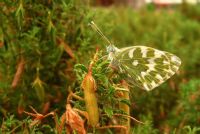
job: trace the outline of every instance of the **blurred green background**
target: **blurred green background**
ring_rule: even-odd
[[[131,116],[147,123],[146,125],[139,125],[135,123],[131,125],[134,133],[139,134],[173,133],[182,134],[187,133],[191,134],[200,133],[200,47],[200,8],[199,4],[191,5],[184,3],[177,5],[160,6],[152,3],[147,4],[141,7],[134,7],[126,3],[117,2],[114,4],[96,1],[53,0],[45,1],[20,0],[12,2],[8,0],[0,1],[0,102],[0,131],[4,133],[15,132],[25,132],[26,125],[24,126],[29,121],[23,110],[29,111],[28,106],[31,105],[39,111],[44,114],[55,109],[58,109],[58,115],[65,111],[66,98],[68,93],[67,89],[69,86],[76,90],[79,87],[74,69],[74,65],[79,63],[87,66],[95,52],[96,48],[106,52],[105,45],[109,45],[87,24],[93,20],[110,40],[119,48],[136,45],[143,45],[170,52],[181,58],[182,64],[178,73],[166,82],[152,91],[148,92],[135,88],[131,90]],[[55,126],[47,120],[41,126],[29,131],[34,132],[54,132]]]

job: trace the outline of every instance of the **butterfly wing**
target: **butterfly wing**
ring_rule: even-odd
[[[128,47],[120,49],[115,54],[114,60],[112,61],[117,61],[120,72],[125,73],[127,76],[127,81],[143,89],[148,90],[148,91],[153,89],[161,84],[168,79],[177,72],[178,69],[181,64],[181,59],[176,56],[170,53],[163,51],[158,50],[150,47],[142,46],[131,46],[133,47]]]

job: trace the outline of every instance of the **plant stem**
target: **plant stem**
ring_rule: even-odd
[[[124,103],[120,103],[119,105],[119,109],[124,111],[129,117],[130,115],[130,109],[128,105]],[[127,120],[121,121],[121,125],[122,124],[127,127],[127,131],[129,132],[130,128],[130,118],[128,117],[124,118]],[[123,99],[125,99],[129,101],[130,100],[129,93],[130,92],[125,91],[127,92],[123,92],[122,100]],[[122,83],[123,88],[124,88],[129,91],[128,85],[125,80],[122,80],[121,85]],[[122,128],[119,133],[122,134],[124,133],[124,131]]]

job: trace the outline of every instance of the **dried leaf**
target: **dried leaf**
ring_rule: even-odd
[[[0,41],[0,47],[1,49],[4,45],[4,43]]]
[[[48,110],[49,112],[50,105],[50,101],[49,101],[45,103],[42,110],[42,113],[47,113]]]
[[[72,50],[69,45],[65,43],[63,39],[59,38],[57,38],[57,40],[58,44],[62,46],[67,54],[72,58],[75,58],[74,54]]]
[[[22,75],[24,69],[25,61],[23,57],[22,57],[19,62],[18,67],[17,65],[17,70],[15,74],[14,79],[13,79],[11,87],[14,88],[16,88],[19,82]]]
[[[22,114],[24,111],[24,104],[25,106],[24,101],[25,103],[24,98],[22,93],[20,96],[20,98],[18,104],[17,110],[18,114]]]
[[[70,104],[67,104],[66,107],[66,114],[65,112],[66,120],[66,124],[68,124],[72,129],[77,131],[78,133],[79,134],[86,134],[86,132],[84,126],[84,122],[82,118],[78,115],[78,113],[71,108]]]

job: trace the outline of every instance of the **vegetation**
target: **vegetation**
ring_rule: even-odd
[[[0,10],[0,89],[0,133],[62,133],[69,132],[73,129],[78,133],[84,133],[84,131],[98,133],[116,133],[118,128],[122,134],[124,131],[124,124],[129,128],[132,133],[143,134],[171,133],[176,134],[195,134],[200,132],[200,79],[199,81],[200,73],[199,69],[200,65],[200,29],[200,6],[182,5],[168,9],[157,9],[152,5],[148,5],[143,9],[137,11],[131,8],[125,7],[111,7],[107,8],[99,7],[93,7],[86,1],[61,0],[47,1],[42,1],[20,0],[12,2],[5,0],[0,3],[1,7]],[[103,58],[106,54],[106,44],[96,32],[88,25],[92,20],[96,23],[109,39],[119,48],[134,45],[145,45],[173,53],[182,59],[182,64],[178,73],[159,87],[150,92],[144,91],[135,87],[128,87],[123,80],[123,76],[113,71],[109,66],[109,62]],[[96,96],[97,100],[98,114],[94,115],[97,119],[93,121],[84,111],[90,112],[84,98],[85,88],[89,89]],[[73,126],[69,119],[66,115],[73,115],[81,127]],[[130,99],[127,94],[122,91],[130,89]],[[130,108],[130,117],[126,110]],[[115,129],[108,126],[117,126]],[[131,123],[130,128],[128,125],[130,120]],[[33,116],[34,120],[29,118]],[[101,128],[105,126],[105,130]]]

